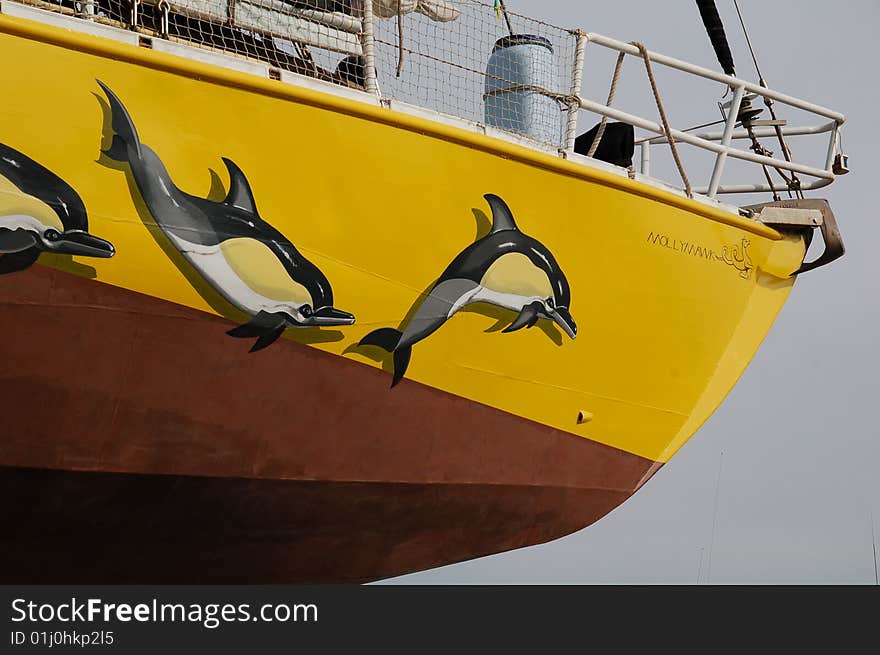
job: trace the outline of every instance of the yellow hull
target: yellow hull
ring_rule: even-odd
[[[41,163],[76,188],[88,209],[90,231],[114,244],[116,256],[103,259],[42,255],[40,263],[242,323],[249,319],[207,284],[184,258],[173,255],[128,177],[99,154],[109,140],[107,105],[95,79],[104,81],[124,100],[142,139],[162,159],[177,187],[196,196],[221,200],[230,184],[220,157],[232,159],[248,176],[260,215],[281,232],[332,281],[336,305],[357,316],[351,327],[288,329],[283,336],[372,368],[384,365],[355,344],[374,329],[398,325],[458,253],[487,232],[489,209],[482,197],[489,192],[505,198],[522,230],[547,246],[565,272],[571,288],[570,310],[580,329],[572,341],[547,320],[507,335],[498,332],[516,316],[501,308],[474,306],[457,314],[416,347],[405,378],[657,462],[667,462],[723,400],[756,351],[789,294],[805,249],[802,241],[726,211],[647,184],[482,135],[355,100],[0,15],[0,58],[16,65],[4,67],[1,141]],[[272,357],[269,350],[251,357]]]

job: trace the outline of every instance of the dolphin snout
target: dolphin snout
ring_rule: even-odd
[[[83,231],[71,230],[58,235],[55,239],[47,241],[47,249],[51,252],[80,256],[107,258],[113,257],[115,253],[115,248],[110,242]]]
[[[572,339],[576,338],[577,330],[577,325],[567,307],[558,306],[552,310],[551,315],[552,320]]]
[[[309,324],[317,326],[331,326],[352,325],[355,321],[355,316],[351,313],[328,306],[316,310],[309,320]]]

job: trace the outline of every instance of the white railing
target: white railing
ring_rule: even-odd
[[[706,132],[694,134],[672,128],[668,136],[662,126],[655,122],[592,100],[578,97],[579,107],[609,118],[627,123],[658,135],[641,141],[641,173],[646,176],[650,175],[651,145],[668,143],[670,135],[677,143],[685,143],[716,154],[715,163],[707,186],[694,188],[694,192],[714,197],[720,193],[740,193],[782,191],[789,190],[788,184],[721,185],[727,157],[734,158],[773,168],[810,176],[815,180],[799,184],[799,190],[817,189],[829,185],[835,178],[833,167],[835,155],[839,147],[839,131],[845,120],[844,116],[838,112],[746,81],[667,56],[648,51],[649,61],[702,78],[723,83],[733,90],[733,98],[728,109],[725,129],[721,132]],[[751,138],[747,130],[736,130],[741,103],[746,93],[769,99],[830,120],[830,122],[815,126],[779,126],[782,136],[829,134],[826,157],[822,168],[758,154],[733,147],[732,140]],[[587,33],[584,37],[587,42],[641,58],[641,52],[636,46],[594,33]],[[778,135],[775,128],[753,128],[753,135],[758,138]],[[577,131],[570,118],[568,133],[569,139],[567,146],[571,148],[571,135]]]
[[[317,75],[322,64],[323,79],[340,81],[332,69],[340,55],[363,61],[362,79],[355,83],[381,101],[398,101],[480,124],[483,120],[488,58],[496,41],[507,33],[488,0],[455,0],[456,19],[436,24],[414,14],[407,16],[406,38],[400,38],[391,21],[375,18],[372,0],[352,0],[350,13],[313,10],[275,0],[23,0],[17,1],[98,21],[116,23],[140,32],[155,33],[155,16],[160,13],[159,35],[203,47],[219,48],[281,66],[291,59],[300,63],[294,71]],[[573,154],[580,109],[629,124],[655,135],[640,140],[640,175],[650,178],[652,147],[669,145],[670,136],[678,144],[686,144],[714,154],[714,165],[705,185],[694,185],[693,192],[715,198],[718,194],[786,191],[793,189],[788,182],[776,184],[765,174],[769,168],[788,172],[800,191],[825,187],[835,179],[835,157],[839,152],[840,128],[845,120],[842,114],[750,82],[647,50],[649,62],[728,86],[733,93],[723,130],[694,133],[672,126],[668,133],[659,122],[584,96],[581,89],[587,48],[592,45],[642,59],[640,48],[599,34],[561,28],[509,11],[516,33],[537,35],[551,45],[556,64],[550,81],[534,91],[554,99],[560,112],[542,118],[560,127],[558,143],[531,136],[544,149],[558,149],[562,156]],[[783,159],[735,147],[733,142],[744,139],[828,134],[824,161],[815,166],[791,160],[786,147]],[[779,120],[770,128],[736,129],[742,100],[753,95],[824,118],[820,125],[790,126]],[[722,184],[729,158],[746,161],[764,168],[766,182],[754,184]],[[277,44],[309,44],[320,51],[315,57],[286,57],[290,50]],[[170,13],[185,18],[171,29]],[[699,173],[691,167],[686,177],[693,178]],[[152,12],[152,17],[143,17],[144,8]],[[802,182],[795,175],[811,178]]]

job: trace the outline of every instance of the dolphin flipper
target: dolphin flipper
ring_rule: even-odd
[[[257,340],[249,352],[255,352],[267,347],[276,341],[291,323],[290,317],[283,313],[272,313],[261,311],[251,321],[228,331],[228,335],[238,338],[250,338],[257,337]]]
[[[0,255],[0,275],[18,272],[26,269],[36,262],[40,254],[40,250],[35,247],[29,249],[7,254]]]
[[[261,335],[248,352],[253,353],[263,349],[274,343],[282,334],[287,326],[282,324],[277,326],[271,330]]]
[[[529,328],[535,325],[540,316],[538,312],[542,309],[542,305],[536,301],[523,307],[514,321],[506,328],[501,332],[507,333],[516,331],[525,327]]]
[[[22,229],[15,230],[0,228],[0,254],[9,254],[22,252],[37,245],[37,240],[33,232]]]

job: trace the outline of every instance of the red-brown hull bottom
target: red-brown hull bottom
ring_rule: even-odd
[[[247,344],[225,335],[231,324],[222,318],[36,265],[25,272],[0,277],[0,419],[0,580],[11,583],[264,583],[364,581],[382,578],[548,541],[589,525],[621,503],[660,467],[654,462],[407,380],[390,391],[388,373],[284,338],[261,353],[247,354]]]
[[[236,584],[291,582],[362,582],[547,541],[579,529],[621,502],[626,494],[598,490],[471,484],[413,484],[282,481],[96,473],[8,468],[0,471],[0,492],[6,500],[0,513],[0,577],[7,583],[116,583]]]

